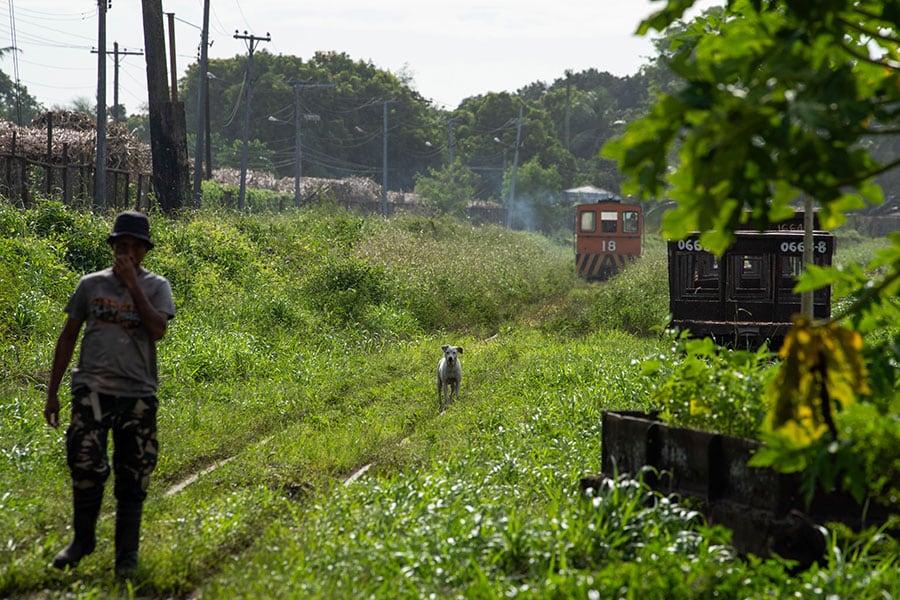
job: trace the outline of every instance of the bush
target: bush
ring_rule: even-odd
[[[668,285],[666,256],[663,251],[647,252],[636,262],[628,266],[606,283],[598,285],[594,308],[593,321],[599,328],[608,329],[614,328],[633,333],[646,335],[658,327],[668,313]]]
[[[554,306],[555,316],[545,316],[542,325],[545,331],[565,335],[583,335],[592,331],[613,329],[640,335],[650,335],[664,323],[668,310],[667,264],[664,245],[657,240],[646,244],[642,256],[608,281],[587,283],[572,286],[565,299]]]
[[[696,339],[677,337],[673,341],[670,353],[650,358],[642,363],[642,375],[646,378],[652,401],[666,420],[680,426],[691,427],[741,437],[756,438],[769,406],[764,397],[778,367],[772,361],[773,355],[764,347],[755,352],[718,347],[710,338]]]
[[[329,260],[315,269],[304,285],[307,301],[317,309],[337,317],[338,321],[347,322],[359,320],[370,306],[377,306],[387,298],[387,289],[385,283],[385,272],[383,268],[371,265],[359,259],[349,258],[342,260]]]
[[[56,201],[41,201],[23,214],[28,224],[28,231],[37,238],[49,241],[65,249],[65,262],[76,272],[82,274],[95,271],[110,266],[112,255],[106,240],[111,227],[111,218],[85,211],[74,209]]]

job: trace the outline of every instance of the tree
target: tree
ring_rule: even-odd
[[[415,175],[440,164],[440,155],[427,146],[426,141],[436,145],[443,137],[440,112],[409,87],[404,79],[377,68],[370,62],[353,60],[346,53],[318,52],[307,60],[292,56],[277,56],[262,50],[255,53],[249,138],[261,140],[282,158],[276,164],[280,176],[291,176],[294,172],[293,158],[296,141],[293,127],[285,127],[285,123],[293,124],[297,84],[326,84],[330,87],[300,91],[301,124],[302,172],[305,176],[333,177],[364,176],[381,180],[384,135],[384,109],[387,104],[389,189],[413,189]],[[212,135],[220,135],[227,145],[242,138],[242,114],[243,80],[248,57],[240,54],[233,59],[210,60],[210,116]],[[197,64],[189,67],[180,85],[183,98],[197,98]],[[196,101],[186,103],[188,130],[196,131]]]
[[[27,125],[44,109],[36,99],[29,95],[26,86],[19,86],[17,95],[15,85],[5,73],[0,72],[0,119],[16,122],[21,125]]]
[[[92,119],[96,119],[97,109],[96,102],[85,96],[81,96],[74,98],[71,102],[71,110],[80,113],[90,116]]]
[[[497,199],[502,195],[503,177],[513,164],[517,136],[519,107],[524,101],[517,96],[505,92],[467,98],[453,115],[459,121],[456,129],[457,153],[464,161],[485,174],[486,186],[482,197]],[[518,157],[519,166],[535,158],[543,168],[556,168],[566,186],[575,174],[575,159],[564,147],[554,131],[552,119],[540,104],[525,102]]]
[[[274,161],[274,153],[266,144],[256,139],[250,139],[248,143],[248,170],[261,171],[272,173],[276,172]],[[241,169],[243,145],[242,140],[234,140],[231,145],[219,148],[217,154],[218,167],[223,168]]]
[[[543,168],[535,158],[525,162],[518,168],[516,182],[516,198],[514,206],[513,222],[528,230],[539,230],[547,234],[552,234],[562,227],[570,231],[572,210],[569,206],[560,206],[559,200],[563,186],[561,174],[553,167]],[[504,194],[508,194],[508,187],[511,183],[511,173],[507,173],[504,179]]]
[[[761,227],[790,215],[798,198],[812,198],[827,229],[843,223],[846,211],[882,202],[883,191],[873,180],[900,165],[896,154],[879,164],[862,141],[871,137],[897,134],[900,123],[900,70],[897,65],[900,0],[833,0],[824,4],[780,0],[729,0],[725,8],[712,10],[688,25],[681,24],[664,59],[682,85],[662,94],[646,117],[630,124],[624,137],[605,146],[604,154],[617,159],[630,180],[625,189],[650,198],[668,196],[679,204],[663,218],[664,233],[678,240],[699,229],[703,246],[720,253],[732,241],[735,227],[748,217]],[[900,234],[894,233],[891,246],[871,267],[880,269],[874,281],[859,268],[845,271],[810,267],[797,286],[801,291],[831,284],[853,302],[849,310],[823,323],[799,318],[783,346],[779,384],[772,392],[773,405],[764,439],[769,445],[757,462],[786,470],[805,470],[807,484],[842,485],[860,498],[868,493],[895,507],[900,505],[900,395],[896,367],[900,357],[900,304]],[[693,5],[693,0],[668,0],[666,6],[640,24],[639,33],[665,29]]]
[[[475,198],[475,193],[480,183],[480,176],[469,168],[463,165],[458,159],[453,163],[440,169],[428,169],[428,176],[417,176],[415,186],[415,193],[433,204],[444,212],[460,215],[464,215],[468,203]]]
[[[19,125],[28,125],[43,109],[42,105],[28,93],[26,86],[18,85],[5,73],[0,70],[0,119],[15,122]],[[16,49],[12,47],[0,48],[0,57]]]

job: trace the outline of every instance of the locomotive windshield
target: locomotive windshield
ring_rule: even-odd
[[[639,223],[638,214],[636,211],[624,211],[623,214],[623,233],[638,233],[638,221]]]
[[[615,233],[617,230],[618,217],[619,213],[616,211],[601,211],[601,231],[604,233]]]
[[[581,213],[580,224],[580,232],[594,232],[596,229],[596,213],[593,211],[585,211]]]

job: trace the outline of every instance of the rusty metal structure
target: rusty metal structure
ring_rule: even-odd
[[[747,228],[736,231],[736,240],[720,258],[703,248],[697,233],[683,240],[668,242],[669,305],[673,328],[689,331],[695,337],[711,337],[720,343],[745,347],[757,346],[767,340],[772,348],[779,347],[791,323],[792,316],[800,311],[801,296],[793,292],[798,276],[803,270],[804,233],[802,229],[803,214],[798,212],[793,219],[775,225],[764,231]],[[817,219],[813,236],[813,262],[819,266],[830,266],[835,249],[835,239],[831,233],[818,229]],[[815,290],[813,302],[815,318],[830,317],[831,297],[830,287]]]
[[[605,480],[622,476],[641,477],[644,483],[661,494],[683,499],[690,498],[702,511],[709,523],[723,525],[733,531],[732,545],[739,554],[766,557],[776,554],[796,562],[799,571],[823,560],[826,546],[818,525],[839,521],[857,531],[869,526],[885,524],[889,515],[888,508],[872,503],[858,503],[846,492],[817,490],[808,504],[804,498],[800,473],[779,473],[771,469],[748,466],[749,460],[761,445],[758,441],[666,424],[655,415],[636,411],[603,411],[601,474],[583,477],[580,484],[584,491],[602,489]]]
[[[637,259],[641,255],[643,220],[642,207],[638,204],[623,203],[618,200],[605,200],[594,203],[575,205],[575,236],[576,270],[579,276],[590,281],[600,281],[605,280],[619,272],[623,267]]]

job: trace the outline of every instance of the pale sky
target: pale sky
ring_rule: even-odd
[[[577,72],[591,68],[621,76],[634,74],[654,54],[652,38],[633,35],[641,19],[665,5],[657,0],[453,0],[327,0],[308,4],[299,0],[210,0],[210,58],[230,58],[248,53],[245,41],[233,38],[236,31],[262,37],[269,33],[272,41],[259,43],[258,50],[308,59],[317,51],[345,52],[354,60],[370,61],[380,69],[411,75],[413,88],[439,106],[453,110],[466,96],[515,90],[536,81],[551,83],[569,69]],[[1,70],[27,87],[29,93],[48,108],[71,106],[76,97],[95,103],[97,92],[98,9],[96,0],[6,0],[0,8],[0,48],[18,47],[17,62],[8,51],[0,61]],[[204,0],[162,0],[163,13],[175,13],[176,71],[180,79],[188,65],[198,62]],[[106,19],[107,53],[117,41],[121,52],[143,51],[141,0],[113,0]],[[146,103],[146,73],[143,55],[119,56],[119,99],[129,113],[140,112]],[[107,104],[113,105],[114,57],[107,55]],[[711,6],[715,0],[700,0],[697,5]]]

